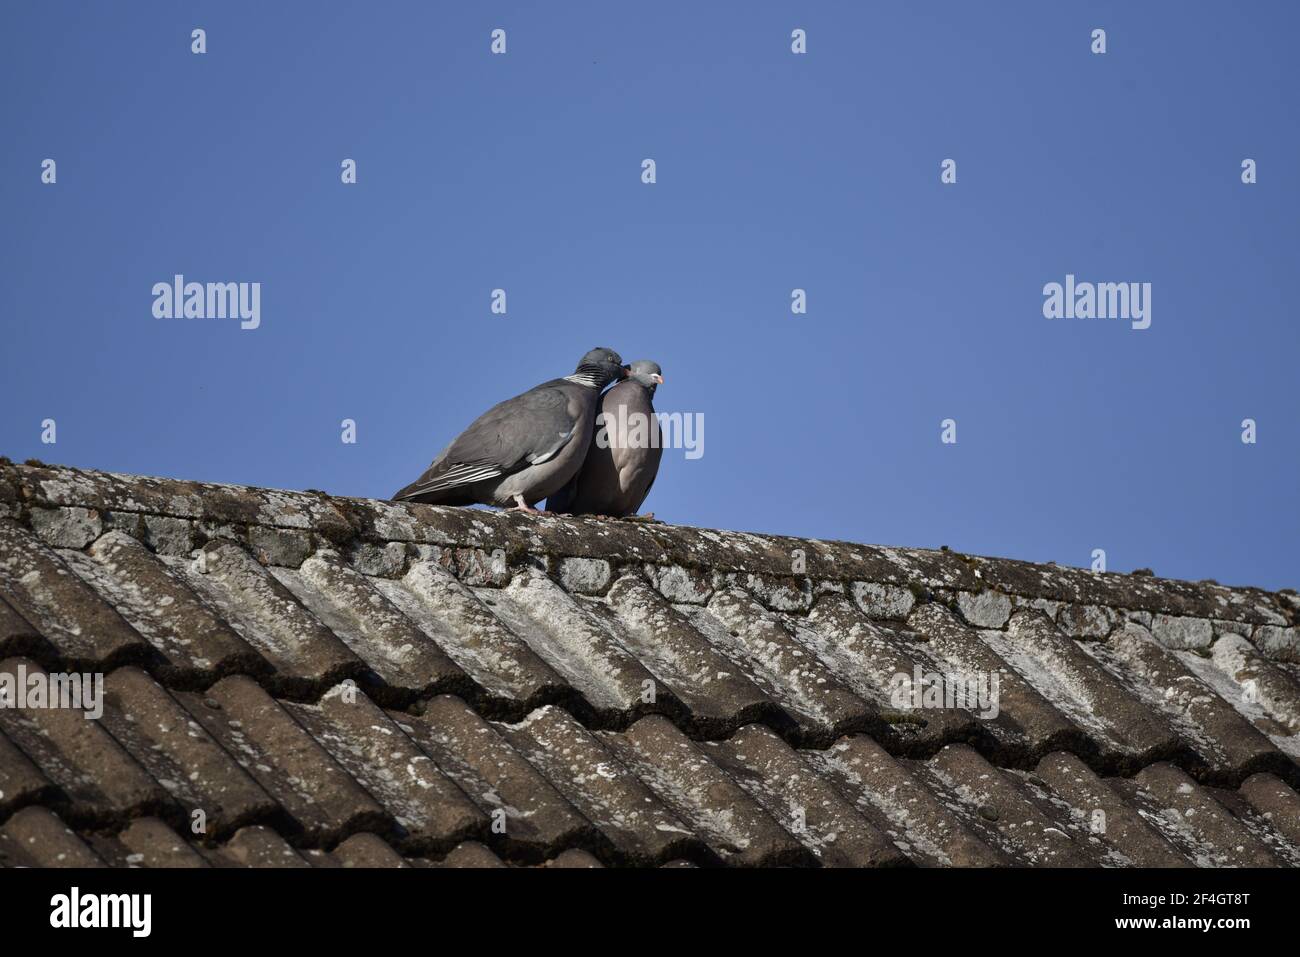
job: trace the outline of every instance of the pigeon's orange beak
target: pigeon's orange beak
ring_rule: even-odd
[[[661,374],[652,374],[652,379],[658,384],[663,384],[665,380]]]

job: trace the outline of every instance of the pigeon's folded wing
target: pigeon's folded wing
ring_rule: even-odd
[[[400,499],[466,485],[516,472],[551,459],[572,439],[579,423],[569,412],[570,398],[562,380],[555,380],[494,406],[476,420],[438,456],[422,476],[394,497]]]

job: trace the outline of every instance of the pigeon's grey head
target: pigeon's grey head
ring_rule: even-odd
[[[664,380],[660,366],[656,362],[649,360],[636,360],[630,364],[628,377],[630,381],[634,381],[645,388],[653,395],[658,385],[663,384]]]
[[[590,383],[601,389],[611,382],[621,380],[627,376],[628,370],[620,356],[612,350],[604,347],[597,347],[585,354],[578,365],[574,377]]]

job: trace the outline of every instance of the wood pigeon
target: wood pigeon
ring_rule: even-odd
[[[601,413],[597,418],[597,428],[582,467],[569,483],[548,500],[547,507],[552,511],[577,515],[586,514],[615,517],[634,516],[645,500],[656,477],[662,453],[659,425],[652,403],[655,390],[664,380],[660,366],[650,360],[639,360],[630,364],[628,377],[606,392],[601,402]]]
[[[618,354],[607,348],[594,348],[583,357],[573,375],[554,379],[490,408],[445,448],[417,480],[394,494],[393,499],[443,505],[487,504],[535,513],[533,505],[562,488],[579,471],[591,443],[600,392],[608,383],[625,378],[629,371]]]

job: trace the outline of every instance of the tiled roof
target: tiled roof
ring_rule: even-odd
[[[21,864],[348,866],[548,864],[931,865],[1300,865],[1300,603],[1296,595],[959,555],[621,521],[525,516],[0,463],[0,671],[105,672],[104,716],[93,721],[72,710],[0,708],[0,863]],[[919,665],[924,672],[999,675],[996,718],[955,707],[900,708],[890,683]]]

